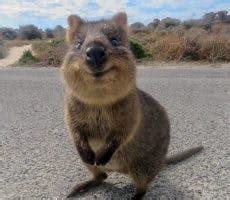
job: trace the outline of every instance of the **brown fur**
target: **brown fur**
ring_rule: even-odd
[[[69,26],[67,37],[69,40],[70,50],[66,57],[61,70],[66,93],[65,98],[65,119],[74,142],[81,158],[88,168],[92,173],[94,178],[90,181],[76,186],[69,196],[71,196],[80,191],[99,184],[106,178],[105,173],[108,171],[116,171],[127,174],[133,179],[136,189],[136,193],[133,199],[140,199],[145,194],[147,186],[161,170],[163,165],[167,162],[166,158],[170,137],[170,126],[167,114],[163,107],[153,98],[149,95],[136,87],[136,70],[133,57],[129,49],[127,34],[127,18],[125,13],[119,13],[110,20],[105,20],[93,22],[87,22],[76,16],[71,16],[68,18]],[[109,71],[101,77],[95,77],[90,74],[90,70],[84,58],[86,48],[95,42],[99,43],[105,47],[108,59],[102,68]],[[114,36],[119,41],[116,47],[111,46],[110,41]],[[78,40],[82,41],[81,49],[76,49],[75,45]]]

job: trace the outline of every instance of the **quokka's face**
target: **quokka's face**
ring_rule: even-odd
[[[86,22],[78,16],[73,15],[69,16],[68,20],[69,28],[67,32],[67,38],[70,44],[70,50],[66,57],[61,69],[64,76],[64,80],[69,89],[77,96],[84,101],[89,103],[102,104],[108,103],[121,97],[128,93],[135,81],[135,67],[133,61],[133,57],[129,47],[127,32],[128,31],[127,18],[126,13],[119,13],[109,20],[94,21],[92,22]]]

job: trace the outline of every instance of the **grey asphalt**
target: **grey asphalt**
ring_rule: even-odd
[[[63,199],[72,186],[76,183],[89,179],[90,175],[80,160],[71,141],[68,136],[63,120],[63,89],[59,79],[58,70],[53,68],[2,68],[0,72],[0,130],[1,152],[1,170],[0,199]],[[205,148],[203,152],[189,159],[174,166],[166,167],[151,185],[145,199],[230,199],[230,183],[229,170],[230,164],[229,160],[230,154],[229,146],[230,142],[230,66],[220,67],[205,67],[170,69],[156,69],[149,67],[143,67],[138,70],[137,86],[150,93],[164,105],[168,111],[172,125],[170,154],[196,145],[203,144]],[[111,173],[105,184],[77,197],[81,199],[129,199],[134,192],[131,181],[128,177],[115,173]]]

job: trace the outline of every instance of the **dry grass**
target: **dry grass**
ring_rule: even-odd
[[[225,61],[230,62],[230,24],[215,24],[210,31],[206,31],[200,27],[193,27],[189,29],[185,29],[182,25],[178,26],[171,30],[154,30],[146,29],[133,32],[129,34],[130,41],[138,42],[134,49],[136,50],[144,49],[144,56],[140,58],[143,60],[148,59],[148,60],[160,62],[175,61],[206,61],[210,62]],[[42,62],[48,65],[57,67],[60,66],[68,48],[64,41],[64,32],[58,38],[51,40],[37,40],[33,41],[23,40],[12,40],[4,41],[6,47],[9,48],[16,46],[21,46],[29,44],[32,44],[32,48],[38,62]],[[0,54],[2,50],[4,46],[0,46]]]
[[[41,62],[45,63],[50,66],[58,67],[60,66],[67,51],[67,46],[63,40],[44,40],[42,41],[37,41],[32,43],[32,49],[38,61]]]
[[[31,44],[31,42],[27,40],[16,39],[14,40],[5,40],[5,44],[8,49],[12,47],[16,47],[14,46],[21,47],[22,46]]]
[[[158,61],[185,61],[202,60],[210,62],[223,61],[230,61],[230,25],[223,25],[219,24],[212,27],[211,32],[208,32],[202,29],[203,28],[194,27],[188,30],[185,29],[180,26],[173,30],[169,31],[155,31],[145,30],[140,32],[131,33],[130,37],[138,41],[148,50],[151,55],[152,59]]]
[[[202,45],[200,49],[200,53],[201,59],[206,60],[210,62],[223,61],[230,61],[230,42],[229,38],[224,37],[220,35],[216,35],[218,36],[208,37],[202,40]]]

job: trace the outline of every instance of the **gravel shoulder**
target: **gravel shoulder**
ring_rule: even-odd
[[[59,79],[58,70],[53,68],[1,68],[0,73],[0,130],[1,152],[1,175],[0,198],[5,199],[42,199],[65,198],[66,194],[75,183],[89,179],[90,175],[82,163],[73,145],[68,136],[63,119],[63,89]],[[174,166],[166,167],[151,185],[145,199],[230,199],[229,159],[230,153],[229,147],[230,139],[229,135],[230,131],[230,67],[216,67],[207,67],[163,69],[148,67],[138,69],[138,86],[152,95],[165,107],[169,114],[171,122],[171,135],[170,154],[196,145],[203,144],[205,148],[203,152],[189,159]],[[127,199],[131,197],[134,191],[130,179],[125,176],[115,173],[111,173],[105,184],[76,197],[82,199]]]

